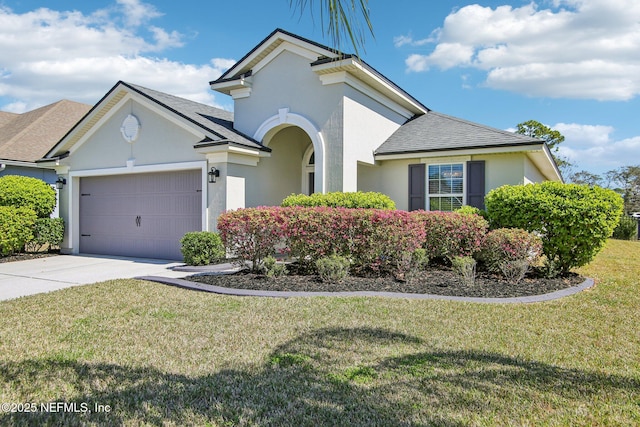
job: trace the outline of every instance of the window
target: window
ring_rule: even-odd
[[[428,192],[429,210],[452,211],[461,207],[464,203],[464,166],[461,162],[460,164],[437,164],[428,166]]]

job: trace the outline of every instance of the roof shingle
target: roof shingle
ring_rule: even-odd
[[[475,123],[433,111],[429,111],[425,114],[414,118],[406,123],[397,130],[374,152],[378,155],[436,151],[502,147],[524,145],[541,144],[542,141],[525,136]]]

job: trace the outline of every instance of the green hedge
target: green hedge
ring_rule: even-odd
[[[493,227],[518,228],[539,233],[543,240],[543,250],[547,258],[548,266],[562,273],[566,273],[572,268],[584,265],[591,261],[604,245],[618,223],[623,209],[623,199],[613,191],[594,186],[545,182],[536,184],[512,186],[504,186],[491,191],[486,197],[485,202],[489,218]]]
[[[613,233],[613,238],[621,240],[634,240],[638,237],[637,233],[638,229],[638,220],[635,219],[629,216],[623,215]]]
[[[0,255],[7,256],[23,250],[26,243],[32,240],[34,224],[37,218],[33,210],[25,207],[0,206]]]
[[[49,217],[55,208],[56,204],[56,192],[50,185],[39,179],[29,177],[10,175],[0,177],[0,206],[26,207],[34,211],[39,218],[44,218]]]
[[[200,232],[189,232],[185,234],[181,240],[181,250],[185,263],[189,265],[207,265],[218,259],[224,258],[226,254],[221,238],[217,233],[202,231]]]
[[[39,218],[34,222],[33,233],[33,238],[27,243],[26,247],[28,251],[36,252],[40,251],[46,247],[50,250],[58,248],[62,242],[64,237],[64,220],[61,218]]]
[[[334,192],[330,193],[315,193],[311,195],[297,194],[293,194],[285,198],[280,206],[285,207],[296,206],[307,207],[336,207],[351,208],[378,209],[395,210],[395,203],[389,197],[381,193],[373,192]]]

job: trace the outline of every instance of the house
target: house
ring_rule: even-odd
[[[19,175],[37,178],[53,185],[58,177],[53,167],[44,167],[36,162],[41,158],[90,110],[91,106],[84,104],[67,100],[62,100],[22,114],[18,114],[0,111],[0,175]]]
[[[278,205],[288,194],[339,191],[380,191],[390,196],[400,209],[453,209],[463,204],[482,206],[485,193],[496,186],[562,179],[545,142],[434,112],[357,57],[340,54],[327,47],[279,29],[268,36],[224,74],[209,84],[213,90],[231,96],[235,105],[232,113],[125,82],[119,82],[39,162],[54,168],[68,182],[61,192],[62,214],[68,223],[63,250],[72,253],[92,253],[157,258],[180,259],[179,240],[189,230],[215,230],[217,218],[225,210],[264,205]]]

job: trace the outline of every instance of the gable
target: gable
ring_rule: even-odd
[[[137,104],[153,112],[159,117],[191,134],[195,144],[235,144],[259,150],[267,150],[261,144],[233,129],[233,113],[178,97],[120,81],[94,106],[88,114],[59,141],[57,145],[46,154],[42,161],[60,159],[75,151],[116,114],[128,105]]]

